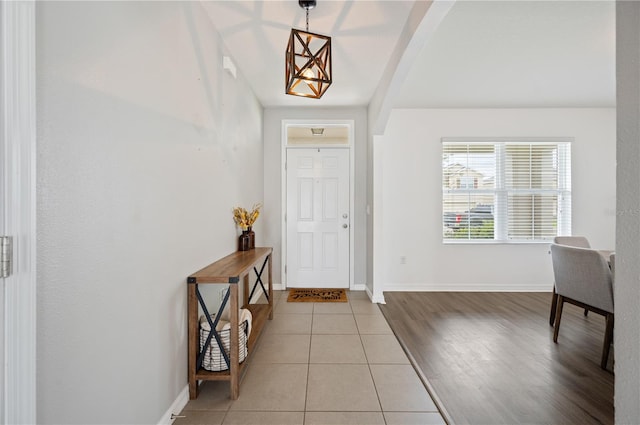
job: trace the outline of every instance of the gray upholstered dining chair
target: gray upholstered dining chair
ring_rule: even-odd
[[[606,326],[601,361],[601,368],[606,369],[611,344],[613,338],[614,316],[613,291],[613,276],[607,260],[596,250],[585,248],[567,246],[553,243],[551,247],[551,252],[556,289],[558,299],[553,341],[557,343],[563,307],[564,303],[567,302],[604,316],[606,320]]]
[[[554,243],[562,245],[585,248],[591,248],[590,244],[587,238],[583,236],[555,236],[554,239]]]
[[[564,245],[585,248],[591,248],[590,244],[587,238],[583,236],[558,236],[554,238],[554,243]],[[557,295],[554,286],[551,305],[549,322],[550,326],[553,326],[555,321],[557,305]],[[587,316],[588,312],[586,308],[583,315]]]

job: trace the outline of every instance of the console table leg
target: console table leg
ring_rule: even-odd
[[[199,347],[198,334],[199,330],[198,317],[198,308],[196,292],[197,285],[193,284],[188,286],[188,367],[189,395],[190,399],[196,399],[198,395],[198,383],[196,377],[196,365]]]
[[[272,254],[269,254],[268,259],[268,272],[267,276],[268,280],[268,291],[269,295],[268,298],[269,298],[268,302],[271,308],[270,311],[268,318],[270,320],[274,319],[273,318],[273,295],[272,272]]]
[[[230,342],[230,396],[232,400],[236,400],[239,395],[239,332],[238,285],[230,285],[231,296],[230,303]]]
[[[250,304],[250,299],[253,294],[254,293],[249,294],[249,276],[248,274],[244,276],[243,281],[243,305],[246,305],[245,306]]]

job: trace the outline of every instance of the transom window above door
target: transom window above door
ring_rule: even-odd
[[[330,145],[349,145],[350,141],[350,128],[345,125],[335,125],[320,124],[316,125],[289,125],[287,128],[287,146]]]
[[[449,139],[442,141],[442,186],[443,238],[444,242],[548,242],[558,235],[568,235],[571,231],[571,139]]]

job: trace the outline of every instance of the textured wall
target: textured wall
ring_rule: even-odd
[[[240,74],[236,80],[222,68],[223,45],[198,2],[38,2],[37,9],[38,219],[38,423],[157,423],[187,384],[186,276],[236,249],[236,232],[231,213],[232,207],[262,201],[263,187],[262,109]],[[259,244],[262,238],[260,222],[255,228]]]
[[[381,166],[383,175],[382,201],[383,219],[376,232],[382,231],[384,270],[384,290],[550,290],[553,281],[548,244],[442,244],[442,216],[441,137],[575,137],[572,147],[572,218],[574,234],[585,234],[596,248],[612,249],[615,242],[615,109],[487,109],[467,110],[463,109],[415,110],[393,110],[384,137],[384,153]],[[460,267],[463,263],[473,267]]]
[[[615,312],[615,406],[616,424],[640,424],[640,333],[638,326],[640,318],[640,170],[638,166],[640,160],[640,2],[617,2],[617,186],[617,216],[616,271],[614,292]]]

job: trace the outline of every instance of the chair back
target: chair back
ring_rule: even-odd
[[[558,294],[611,313],[614,313],[612,278],[612,274],[606,260],[598,251],[587,248],[574,247],[553,243],[551,247],[551,252],[556,289]]]
[[[591,248],[591,247],[587,238],[583,236],[556,236],[554,239],[554,243],[562,245],[585,248]]]

